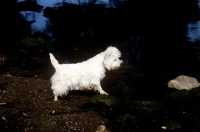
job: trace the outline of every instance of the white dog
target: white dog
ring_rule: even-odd
[[[53,91],[54,96],[54,100],[56,101],[58,100],[58,96],[66,95],[72,90],[85,90],[83,89],[98,91],[102,94],[108,95],[102,88],[100,82],[105,76],[106,69],[109,70],[114,70],[119,68],[122,62],[119,58],[121,55],[120,51],[117,48],[109,46],[105,51],[98,54],[92,58],[91,58],[86,61],[80,63],[72,64],[59,64],[55,58],[50,52],[50,59],[52,64],[55,69],[56,70],[54,74],[51,78],[51,88]]]

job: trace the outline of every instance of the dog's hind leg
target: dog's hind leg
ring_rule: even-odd
[[[53,91],[54,97],[54,101],[58,101],[58,96],[62,96],[60,97],[64,96],[62,95],[67,96],[69,92],[69,90],[67,90],[63,88],[64,89],[58,89],[60,90],[57,89]]]

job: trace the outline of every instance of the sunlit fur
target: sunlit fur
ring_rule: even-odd
[[[91,58],[86,61],[80,63],[72,64],[59,64],[55,58],[50,52],[50,59],[52,64],[55,69],[55,73],[54,74],[51,78],[51,88],[53,91],[54,96],[54,100],[56,101],[58,100],[58,96],[66,95],[72,90],[85,90],[83,89],[98,91],[102,94],[108,95],[102,88],[100,82],[105,76],[106,69],[109,70],[114,70],[119,68],[122,62],[119,58],[121,55],[120,51],[117,48],[109,46],[105,51],[98,54],[92,58]]]

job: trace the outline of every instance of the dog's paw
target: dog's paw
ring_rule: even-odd
[[[58,97],[56,96],[54,96],[54,101],[58,101]]]
[[[108,93],[102,90],[101,92],[100,90],[100,94],[107,95],[108,95]]]

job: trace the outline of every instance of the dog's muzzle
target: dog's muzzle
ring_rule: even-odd
[[[121,60],[119,65],[114,67],[113,70],[116,70],[120,68],[122,63],[124,62],[122,61]]]

